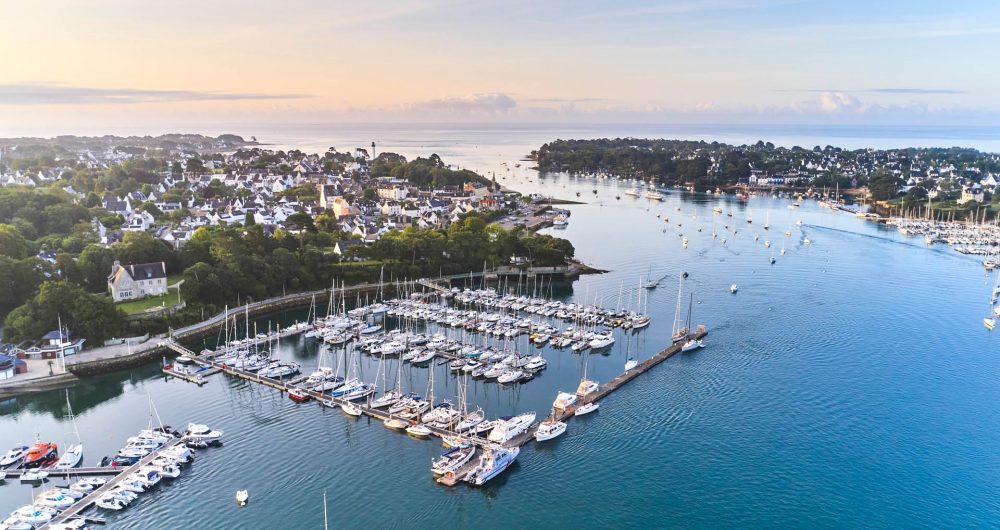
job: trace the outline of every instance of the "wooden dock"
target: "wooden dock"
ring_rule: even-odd
[[[295,388],[303,391],[325,407],[337,407],[349,403],[359,406],[364,415],[383,421],[399,417],[390,414],[385,410],[371,408],[366,405],[327,395],[316,391],[300,389],[290,382],[260,376],[254,373],[230,367],[226,367],[209,359],[202,357],[175,343],[169,343],[168,347],[221,370],[224,373],[286,392],[290,389]],[[596,402],[606,397],[629,382],[681,351],[683,345],[683,341],[672,344],[630,370],[619,375],[600,386],[598,390],[578,400],[581,405],[586,402]],[[475,468],[479,461],[475,457],[456,472],[435,479],[437,483],[451,487],[464,480]],[[524,432],[504,443],[505,447],[520,447],[533,440],[539,424],[535,422]],[[566,421],[573,417],[578,406],[570,406],[563,410],[555,411],[555,420]],[[482,437],[461,435],[479,448],[493,443]],[[428,426],[433,435],[439,437],[452,436],[457,433],[444,429]],[[699,326],[689,339],[700,340],[709,334],[704,326]],[[441,357],[450,360],[460,357],[456,355],[446,354]],[[409,420],[403,420],[412,425],[419,422]]]
[[[72,477],[103,476],[112,476],[120,474],[124,468],[107,466],[108,467],[83,467],[64,470],[58,470],[47,468],[40,469],[49,473],[46,479],[54,479]],[[36,471],[38,470],[16,469],[7,469],[2,471],[4,472],[8,481],[19,479],[22,474],[28,471]]]
[[[82,517],[81,513],[92,507],[99,498],[113,489],[120,483],[140,468],[149,464],[159,456],[163,450],[173,447],[186,441],[186,437],[179,437],[173,439],[144,457],[134,464],[126,468],[119,468],[119,472],[105,484],[90,493],[65,510],[53,517],[50,522],[38,528],[42,530],[47,530],[52,525],[66,522],[71,519]]]

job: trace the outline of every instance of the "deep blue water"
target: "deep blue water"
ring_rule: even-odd
[[[627,342],[647,356],[668,344],[679,272],[690,273],[684,289],[695,294],[694,321],[708,325],[707,348],[672,358],[607,398],[598,413],[571,421],[567,434],[551,444],[526,446],[516,466],[485,489],[444,488],[432,482],[428,463],[442,450],[439,443],[409,439],[367,419],[353,420],[314,404],[297,405],[275,391],[216,375],[203,387],[163,379],[153,367],[91,379],[70,390],[90,463],[113,451],[148,421],[148,394],[166,423],[204,422],[226,431],[225,447],[204,451],[185,475],[112,517],[109,528],[322,528],[322,490],[328,493],[331,524],[340,527],[659,527],[986,527],[1000,521],[1000,359],[1000,343],[981,326],[992,281],[975,260],[808,202],[792,211],[785,199],[751,198],[748,204],[708,196],[673,193],[660,205],[623,195],[631,183],[553,175],[539,179],[525,169],[511,169],[502,183],[516,189],[588,201],[573,207],[568,229],[547,231],[571,239],[583,261],[612,272],[583,278],[556,292],[568,299],[616,304],[623,285],[626,296],[647,272],[666,277],[648,300],[653,325],[628,341],[623,333],[608,356],[590,355],[589,373],[603,382],[621,371]],[[582,358],[572,352],[544,350],[550,367],[533,381],[507,390],[483,381],[470,384],[470,398],[492,416],[531,409],[544,416],[558,389],[571,390],[579,380]],[[0,403],[0,447],[41,436],[66,443],[68,429],[61,391]],[[315,367],[317,353],[300,338],[281,343],[280,355]],[[0,484],[0,514],[31,500],[28,486]],[[455,381],[437,366],[436,395],[455,395]],[[427,369],[404,371],[406,384],[423,392]],[[241,509],[232,502],[238,488],[250,489],[251,505]],[[730,240],[726,247],[711,239],[712,227]],[[714,205],[735,213],[732,218],[712,214]],[[362,369],[370,377],[376,366],[365,358]],[[685,251],[678,232],[691,240]]]

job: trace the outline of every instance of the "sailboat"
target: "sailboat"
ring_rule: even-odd
[[[674,343],[681,341],[687,337],[689,329],[686,327],[681,327],[680,318],[681,305],[683,280],[687,275],[686,271],[679,276],[679,285],[677,302],[675,312],[675,316],[673,328],[672,341]]]
[[[684,343],[681,348],[681,352],[685,352],[704,347],[704,341],[693,338],[691,338]],[[688,315],[687,328],[690,330],[693,306],[693,292],[690,299]]]
[[[83,446],[69,400],[68,389],[66,389],[66,400],[68,413],[73,427],[73,432],[77,443],[70,446],[57,461],[53,466],[55,469],[66,470],[79,466],[82,461],[83,451]]]
[[[1000,288],[1000,273],[998,273],[993,289],[991,293],[991,297],[989,305],[991,313],[983,319],[984,326],[989,330],[993,330],[996,324],[996,316],[1000,316],[1000,309],[994,306],[996,294]]]

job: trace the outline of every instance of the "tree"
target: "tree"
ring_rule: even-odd
[[[43,282],[36,295],[26,303],[10,312],[5,321],[4,338],[13,341],[37,339],[46,332],[57,327],[57,323],[61,319],[64,325],[92,343],[100,344],[105,340],[119,334],[122,330],[122,315],[118,312],[110,298],[106,296],[89,294],[65,280]]]
[[[362,198],[366,201],[377,201],[378,197],[377,190],[373,188],[365,188],[363,191]]]
[[[0,256],[0,290],[3,294],[0,298],[0,317],[6,316],[9,312],[29,299],[44,279],[42,272],[43,268],[42,262],[34,258],[23,260],[15,260],[6,256]]]
[[[192,172],[204,172],[205,168],[204,163],[197,157],[188,159],[186,163],[186,167],[187,171]]]
[[[299,234],[300,248],[301,249],[304,243],[305,232],[316,232],[317,230],[315,225],[311,216],[303,212],[296,212],[288,217],[286,220],[286,224],[292,230],[298,231]]]
[[[30,243],[26,239],[18,228],[12,225],[6,224],[0,224],[0,255],[6,256],[18,260],[25,258],[33,254]]]
[[[90,292],[97,293],[107,290],[107,278],[111,274],[113,263],[115,259],[114,252],[110,249],[97,245],[90,245],[84,249],[80,255],[77,263],[83,287]]]

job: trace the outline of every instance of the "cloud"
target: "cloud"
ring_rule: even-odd
[[[843,92],[823,92],[820,96],[819,101],[820,109],[826,112],[836,112],[862,110],[863,108],[859,99],[853,95]]]
[[[126,104],[176,102],[260,100],[279,100],[304,98],[309,96],[297,94],[275,94],[208,92],[181,90],[157,90],[118,88],[96,88],[54,84],[2,84],[0,88],[0,105],[80,105],[103,104]]]
[[[411,105],[409,109],[419,111],[444,112],[459,114],[502,114],[516,108],[519,104],[511,97],[502,93],[484,93],[461,97],[451,97],[420,102]]]
[[[809,93],[823,93],[838,92],[861,93],[894,94],[910,95],[919,94],[932,94],[953,95],[967,93],[963,90],[938,88],[895,87],[886,87],[882,88],[871,88],[846,90],[838,89],[780,89],[775,92]]]

